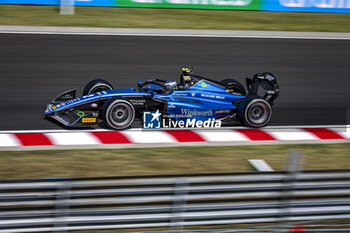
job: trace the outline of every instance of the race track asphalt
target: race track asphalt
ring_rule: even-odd
[[[280,84],[281,94],[274,107],[274,114],[270,125],[336,125],[349,123],[350,119],[345,116],[350,105],[350,40],[267,39],[239,38],[206,38],[131,36],[89,36],[0,34],[0,130],[55,129],[59,127],[42,119],[47,102],[63,91],[74,88],[80,93],[87,82],[94,78],[102,78],[108,80],[118,88],[135,87],[138,80],[156,78],[178,80],[182,66],[194,66],[196,74],[219,80],[226,78],[234,78],[241,80],[258,72],[269,71],[275,74]]]

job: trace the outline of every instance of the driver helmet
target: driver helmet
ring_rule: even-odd
[[[165,87],[166,85],[167,89],[174,89],[176,87],[177,83],[178,82],[171,80],[169,80],[165,82]]]

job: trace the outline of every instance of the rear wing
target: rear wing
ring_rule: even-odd
[[[259,86],[263,88],[265,90],[265,94],[262,97],[266,100],[272,105],[274,100],[279,96],[279,92],[280,92],[279,86],[275,77],[272,73],[266,72],[264,73],[259,73],[255,74],[253,78],[246,78],[247,89],[247,96],[252,95],[257,95],[258,93]]]

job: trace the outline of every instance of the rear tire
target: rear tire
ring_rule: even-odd
[[[235,94],[246,95],[246,91],[244,87],[241,83],[234,79],[225,79],[220,82],[224,84],[228,87],[226,87],[226,91],[229,93]]]
[[[269,121],[271,119],[272,113],[272,109],[270,104],[264,99],[258,96],[249,96],[241,102],[238,108],[239,117],[243,124],[244,124],[249,127],[258,128],[265,126]]]
[[[135,110],[132,104],[128,100],[121,98],[112,98],[114,99],[110,99],[105,102],[102,108],[102,118],[107,126],[112,129],[121,130],[129,127],[133,122],[135,118]]]
[[[87,95],[98,92],[105,91],[113,90],[114,89],[112,85],[107,81],[103,79],[93,79],[95,80],[91,80],[84,88],[83,93],[84,96]]]

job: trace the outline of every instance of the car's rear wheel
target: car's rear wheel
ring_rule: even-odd
[[[243,85],[238,81],[234,79],[225,79],[220,82],[226,85],[226,91],[229,93],[244,95],[246,95],[246,91]]]
[[[87,95],[98,92],[106,91],[114,89],[112,85],[107,81],[103,79],[96,79],[92,80],[85,86],[83,91],[83,95]]]
[[[102,117],[106,125],[110,128],[120,130],[127,128],[132,124],[135,118],[135,110],[133,106],[128,100],[120,98],[112,98],[114,99],[110,99],[105,102],[102,108]]]
[[[262,98],[258,96],[249,96],[241,102],[238,109],[240,120],[247,126],[257,128],[265,126],[269,121],[271,119],[272,113],[272,109],[270,105],[267,101]]]

